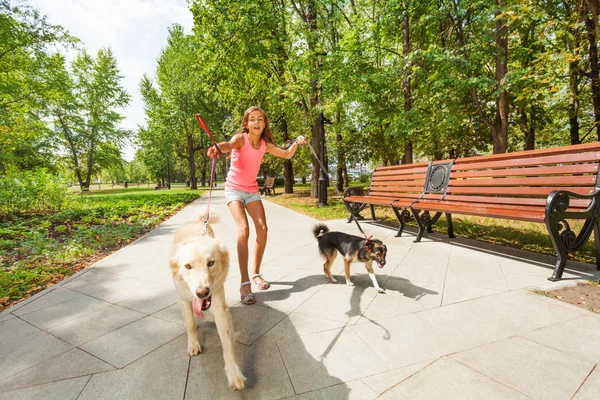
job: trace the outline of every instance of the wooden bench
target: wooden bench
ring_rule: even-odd
[[[270,177],[265,179],[264,183],[258,187],[260,195],[266,196],[275,195],[275,179],[274,177]]]
[[[419,227],[416,241],[420,241],[423,235],[443,212],[446,216],[449,237],[454,237],[451,214],[457,214],[545,223],[557,254],[557,259],[551,281],[559,280],[562,276],[569,252],[577,251],[584,244],[594,230],[597,267],[600,271],[600,201],[600,184],[599,180],[600,142],[595,143],[536,150],[462,158],[451,161],[433,162],[426,180],[434,180],[437,171],[436,190],[424,190],[422,196],[409,207]],[[583,220],[583,226],[578,234],[572,230],[567,220]],[[439,177],[444,178],[439,186]],[[429,213],[436,213],[433,219]],[[397,205],[405,205],[401,200]]]
[[[160,183],[160,182],[155,186],[155,190],[166,189],[170,189],[170,183]]]
[[[376,221],[374,206],[387,206],[392,208],[399,222],[397,236],[401,235],[405,225],[412,217],[408,211],[408,207],[421,196],[430,163],[422,162],[422,163],[395,165],[376,168],[373,173],[370,187],[365,195],[363,188],[350,187],[345,190],[343,200],[350,213],[349,222],[354,218],[362,219],[359,213],[366,205],[370,206],[372,219]]]

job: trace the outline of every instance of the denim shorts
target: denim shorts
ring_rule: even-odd
[[[232,201],[241,201],[245,206],[249,203],[254,201],[261,200],[260,193],[249,193],[244,191],[232,189],[225,189],[226,204],[228,204]]]

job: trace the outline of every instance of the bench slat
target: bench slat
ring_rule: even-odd
[[[467,172],[457,171],[452,172],[452,178],[477,177],[500,177],[536,175],[534,176],[557,175],[588,174],[596,174],[598,171],[598,163],[587,163],[589,164],[572,165],[550,166],[514,168],[504,168],[489,170],[465,171]]]
[[[501,168],[528,167],[544,165],[553,165],[590,162],[597,162],[600,158],[600,151],[588,153],[580,153],[537,157],[521,158],[516,158],[497,161],[483,161],[473,162],[470,158],[457,159],[453,165],[452,172],[457,171]]]
[[[523,187],[448,187],[448,193],[455,194],[472,194],[495,195],[517,196],[521,195],[526,196],[548,196],[552,191],[557,189],[554,187],[535,187],[531,188]],[[572,192],[580,194],[591,194],[595,189],[588,187],[568,187],[567,189]]]
[[[514,178],[499,178],[477,179],[454,179],[450,178],[450,185],[458,187],[500,186],[513,186],[517,187],[524,186],[534,186],[538,187],[551,185],[554,186],[593,186],[596,181],[596,175],[589,175],[587,176],[550,176],[536,177]]]

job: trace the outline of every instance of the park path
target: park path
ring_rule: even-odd
[[[409,229],[399,238],[394,237],[395,230],[363,222],[366,232],[384,240],[388,248],[387,266],[375,272],[386,294],[377,294],[360,263],[353,265],[354,287],[328,283],[322,274],[322,265],[311,230],[316,220],[265,201],[270,231],[262,272],[272,283],[271,289],[257,293],[258,304],[248,307],[239,302],[239,273],[235,251],[236,228],[224,203],[223,191],[216,190],[212,201],[220,212],[222,223],[213,226],[217,236],[229,248],[232,258],[226,289],[236,335],[238,358],[248,380],[245,392],[233,392],[227,387],[219,338],[210,315],[198,324],[204,353],[191,358],[186,355],[186,339],[167,261],[171,240],[178,225],[199,215],[207,199],[198,200],[143,237],[57,285],[0,314],[0,399],[282,399],[396,399],[400,398],[451,399],[596,399],[600,389],[599,315],[534,293],[534,288],[547,290],[599,276],[593,265],[569,262],[562,282],[549,283],[555,258],[434,234],[414,244],[415,232]],[[340,220],[326,222],[332,230],[359,233],[354,225]],[[343,283],[343,263],[338,256],[333,269]]]

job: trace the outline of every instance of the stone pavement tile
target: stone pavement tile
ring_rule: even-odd
[[[324,275],[322,269],[318,272],[311,269],[299,268],[277,280],[274,284],[297,288],[297,287],[304,288],[321,288],[328,284],[329,280]]]
[[[1,313],[0,316],[0,322],[2,322],[11,319],[15,318],[15,315],[10,312],[4,311],[6,312]]]
[[[73,378],[80,377],[106,371],[113,370],[114,367],[77,348],[75,348],[36,365],[0,382],[0,391],[6,391]]]
[[[502,290],[508,290],[509,287],[503,272],[495,257],[491,256],[485,259],[476,259],[469,257],[455,257],[453,254],[449,262],[446,280],[446,284],[450,285],[475,287]]]
[[[360,379],[361,381],[378,394],[381,394],[413,375],[430,364],[430,362],[423,362],[396,369],[395,369]]]
[[[439,308],[427,310],[416,314],[436,328],[444,330],[461,342],[467,348],[477,346],[509,337],[526,333],[539,328],[578,318],[580,314],[559,306],[554,306],[540,300],[535,294],[526,292],[508,292],[476,299]]]
[[[355,287],[351,293],[340,293],[321,290],[316,293],[295,310],[295,312],[302,314],[344,323],[351,325],[356,323],[372,301],[372,298],[364,298],[360,296],[360,288]]]
[[[298,394],[338,384],[382,372],[387,371],[388,367],[348,326],[339,329],[299,336],[277,341],[278,346],[296,393]]]
[[[407,314],[421,311],[436,307],[436,305],[426,304],[415,302],[400,301],[386,295],[385,293],[377,296],[369,305],[358,323],[364,322],[364,320],[370,320],[381,321]]]
[[[44,295],[37,297],[23,306],[15,310],[11,310],[13,314],[18,316],[33,312],[82,297],[79,293],[60,287],[54,287],[53,290],[48,291]]]
[[[79,347],[84,350],[104,361],[118,367],[122,367],[155,350],[184,332],[184,327],[152,316],[148,316],[98,338]]]
[[[450,304],[462,302],[464,301],[487,296],[497,294],[504,292],[503,290],[493,289],[480,288],[476,288],[468,286],[445,285],[444,290],[442,305],[445,306]]]
[[[549,265],[538,261],[524,258],[520,258],[501,255],[497,255],[496,259],[500,265],[505,274],[529,275],[544,278],[548,278],[552,273],[553,265]]]
[[[293,312],[287,316],[275,326],[261,337],[257,342],[269,341],[274,342],[278,340],[284,340],[293,337],[342,328],[346,324],[339,322],[331,321],[326,319],[309,316]]]
[[[590,374],[574,396],[572,400],[596,400],[598,397],[598,393],[600,393],[600,369],[597,364],[594,371]]]
[[[73,348],[71,345],[47,333],[42,331],[18,318],[13,318],[0,323],[0,361],[0,380],[3,380],[37,364]]]
[[[344,273],[336,274],[337,283],[329,283],[322,288],[323,291],[328,291],[352,295],[354,291],[360,292],[360,296],[364,298],[375,298],[378,294],[377,290],[374,288],[373,284],[362,263],[352,264],[351,275],[351,281],[355,286],[347,286]],[[374,266],[376,278],[380,286],[384,289],[386,288],[386,283],[389,278],[387,274],[377,273],[382,270]],[[343,265],[339,267],[343,269]]]
[[[45,330],[64,323],[68,321],[88,314],[110,306],[112,304],[83,294],[79,294],[72,300],[64,302],[26,314],[21,316],[22,319],[39,328]]]
[[[113,257],[108,262],[94,265],[94,269],[103,272],[108,272],[143,281],[159,284],[165,286],[172,286],[172,274],[167,261],[159,261],[151,262],[140,260],[129,259],[124,257]]]
[[[404,279],[432,283],[443,284],[445,280],[448,266],[448,259],[441,256],[432,257],[428,254],[417,254],[412,250],[408,254],[393,271],[391,275],[395,277],[399,277]]]
[[[167,400],[174,399],[182,399],[184,395],[189,361],[187,353],[187,340],[184,334],[171,341],[122,369],[96,374],[91,379],[77,400],[128,399],[163,399]]]
[[[257,304],[251,305],[246,305],[240,303],[230,308],[235,336],[235,340],[239,343],[246,345],[250,345],[258,339],[281,321],[287,314],[267,307],[263,307]],[[215,324],[206,324],[206,331],[218,336]]]
[[[452,399],[496,399],[500,400],[509,399],[529,399],[525,395],[453,360],[443,357],[402,382],[382,395],[382,399],[390,400],[394,399],[437,399],[441,400]]]
[[[99,290],[94,291],[90,295],[101,300],[112,303],[118,303],[131,298],[149,293],[161,292],[166,286],[152,283],[115,274],[111,279],[106,281]]]
[[[558,350],[594,363],[600,363],[600,347],[596,341],[586,339],[597,337],[600,332],[600,317],[590,315],[589,317],[582,317],[572,320],[560,323],[536,330],[522,336],[528,339],[540,343]]]
[[[532,287],[547,282],[547,277],[549,277],[549,274],[544,277],[531,275],[511,274],[505,273],[505,277],[508,284],[509,289],[512,290],[522,289]]]
[[[106,283],[113,279],[115,274],[99,268],[92,267],[84,269],[85,273],[78,276],[74,279],[72,279],[62,285],[65,288],[85,294],[89,295],[103,288]],[[118,261],[118,266],[122,261]]]
[[[313,287],[305,287],[297,286],[287,287],[283,285],[272,285],[269,289],[264,291],[253,289],[256,295],[256,304],[284,312],[286,314],[293,311],[300,306],[317,292],[320,289]],[[277,289],[278,286],[282,289]]]
[[[60,381],[16,390],[7,392],[0,392],[0,400],[20,400],[45,399],[76,400],[84,387],[85,387],[90,378],[89,376]]]
[[[558,306],[566,309],[572,312],[580,314],[584,316],[593,316],[593,314],[590,314],[590,311],[581,307],[578,307],[572,304],[558,300],[558,299],[551,298],[541,294],[536,293],[536,289],[529,288],[529,293],[535,294],[539,300],[543,301],[550,304],[552,306]],[[546,290],[545,288],[541,290]],[[535,286],[538,287],[540,286]]]
[[[323,262],[318,253],[316,246],[313,251],[306,248],[290,249],[283,253],[279,252],[278,254],[270,254],[269,258],[265,257],[264,262],[266,263],[284,267],[294,268],[308,268],[314,270],[318,270],[322,271],[323,266]],[[272,245],[268,243],[267,248]]]
[[[172,284],[170,287],[159,287],[152,291],[143,292],[118,303],[117,305],[149,315],[168,307],[178,302],[177,292],[176,291]]]
[[[286,398],[286,400],[323,400],[336,399],[359,400],[369,400],[377,398],[377,394],[359,380],[355,380],[350,382],[344,383],[321,389]]]
[[[294,392],[277,346],[275,342],[265,342],[253,345],[249,348],[238,344],[236,348],[237,361],[246,379],[246,388],[242,391],[234,391],[229,387],[225,372],[221,343],[219,337],[207,333],[201,342],[203,346],[203,353],[191,358],[185,399],[274,399],[291,396]]]
[[[376,354],[391,368],[398,368],[434,359],[466,348],[444,328],[436,327],[413,314],[409,314],[375,323],[369,322],[361,323],[350,327],[370,348]]]
[[[428,282],[413,281],[393,276],[385,282],[386,296],[398,301],[404,301],[414,303],[437,306],[441,305],[444,285],[440,284]]]
[[[117,256],[129,259],[142,260],[149,262],[155,262],[158,256],[162,253],[169,253],[171,245],[171,243],[161,240],[156,240],[158,239],[144,237],[138,241],[127,246],[114,255]]]
[[[144,314],[114,305],[83,315],[78,318],[70,320],[62,324],[53,327],[47,330],[51,334],[75,346],[79,346],[120,328],[138,319],[145,317]]]
[[[514,337],[458,353],[449,357],[497,381],[515,389],[534,399],[569,399],[573,396],[584,380],[592,370],[594,364],[584,360],[519,337]]]

